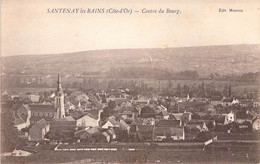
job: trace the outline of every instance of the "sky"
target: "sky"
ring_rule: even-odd
[[[243,44],[260,44],[260,1],[250,0],[231,0],[227,2],[223,0],[197,0],[196,3],[191,0],[176,0],[160,2],[153,0],[134,0],[130,1],[122,0],[110,0],[112,1],[100,0],[93,1],[87,0],[52,0],[12,0],[3,0],[1,8],[1,56],[52,54],[74,52],[93,50],[109,49],[150,48],[185,47],[195,46],[218,45]],[[64,14],[47,13],[47,9],[52,9],[55,8],[103,8],[107,9],[112,8],[116,9],[125,8],[131,9],[140,12],[129,14]],[[156,10],[165,9],[180,10],[181,14],[150,14],[141,12],[143,8]],[[242,9],[244,12],[219,12],[219,8],[231,9]]]

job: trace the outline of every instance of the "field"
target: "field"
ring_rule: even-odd
[[[230,144],[222,143],[215,143],[206,148],[203,152],[203,149],[190,149],[166,148],[166,144],[162,145],[160,149],[159,148],[138,150],[132,151],[127,150],[109,151],[58,151],[50,150],[49,145],[41,145],[37,147],[38,153],[32,155],[27,157],[2,157],[2,163],[67,163],[71,162],[71,163],[106,162],[127,163],[131,162],[140,163],[144,162],[153,163],[158,163],[156,162],[165,163],[259,163],[260,161],[259,155],[260,151],[254,143],[234,143]]]
[[[169,150],[140,151],[129,152],[125,151],[111,152],[59,152],[55,152],[50,150],[44,151],[40,154],[36,154],[28,157],[8,157],[5,159],[2,158],[2,163],[54,163],[77,162],[77,161],[82,163],[89,162],[123,162],[121,163],[130,162],[146,162],[153,163],[151,162],[174,163],[221,163],[259,163],[259,151],[251,151],[249,152],[245,150],[233,151],[225,151],[227,150],[217,151],[173,151]]]

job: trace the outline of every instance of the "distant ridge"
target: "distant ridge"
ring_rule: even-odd
[[[216,73],[225,74],[236,74],[248,72],[255,72],[260,70],[260,44],[254,44],[250,45],[244,44],[239,45],[226,45],[190,47],[160,48],[138,49],[120,49],[98,50],[58,54],[36,55],[6,56],[2,58],[3,66],[4,67],[3,71],[9,72],[21,70],[25,69],[29,72],[39,72],[52,73],[60,69],[66,73],[79,72],[77,73],[92,71],[107,71],[112,67],[142,67],[165,68],[176,71],[191,70],[196,70],[202,74]]]
[[[199,48],[216,47],[226,47],[224,46],[231,47],[235,47],[239,46],[240,47],[244,46],[246,47],[251,46],[256,47],[258,46],[260,50],[260,44],[234,44],[232,45],[214,45],[196,46],[192,46],[176,47],[158,48],[134,48],[116,49],[112,49],[94,50],[80,51],[64,53],[58,53],[40,54],[28,54],[18,55],[4,56],[1,57],[5,58],[11,57],[26,56],[33,56],[37,55],[40,56],[57,55],[67,55],[81,53],[92,53],[98,51],[114,51],[137,50],[155,50],[159,49],[163,50],[170,49],[175,49],[192,48]]]

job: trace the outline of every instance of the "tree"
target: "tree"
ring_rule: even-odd
[[[182,93],[182,88],[180,83],[178,83],[177,86],[176,91],[176,95],[180,97],[181,97]]]
[[[229,97],[229,88],[227,84],[226,84],[223,91],[223,95],[227,97]]]
[[[13,151],[16,147],[18,143],[18,131],[14,126],[14,115],[10,108],[8,107],[2,106],[1,121],[1,151],[4,152],[8,152]]]
[[[129,138],[128,135],[128,134],[126,130],[123,130],[118,132],[118,136],[117,141],[122,142],[127,142]]]
[[[205,92],[205,86],[204,82],[202,82],[201,89],[201,96],[204,97],[205,97],[206,93]]]
[[[111,101],[111,99],[108,104],[108,108],[110,109],[114,109],[116,106],[116,105],[115,101]]]
[[[185,84],[183,87],[183,92],[185,95],[189,94],[190,90],[188,85]]]
[[[103,112],[101,114],[101,120],[103,121],[107,119],[112,113],[112,109],[108,107],[104,107],[106,108],[103,108]]]
[[[229,91],[229,97],[233,96],[232,95],[231,84],[229,84],[229,88],[228,93]]]

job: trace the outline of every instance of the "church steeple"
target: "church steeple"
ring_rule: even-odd
[[[55,99],[55,105],[57,109],[57,118],[61,118],[65,117],[64,99],[64,96],[61,85],[61,78],[59,74],[58,73],[57,88]]]
[[[62,91],[61,83],[61,79],[60,74],[58,74],[57,87],[57,92]]]

